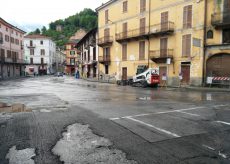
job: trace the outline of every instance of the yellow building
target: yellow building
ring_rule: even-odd
[[[150,67],[160,67],[160,75],[164,74],[168,75],[167,84],[175,86],[179,85],[179,76],[180,72],[183,76],[182,82],[187,85],[201,85],[203,77],[203,64],[204,50],[203,52],[204,32],[205,0],[135,0],[111,0],[96,9],[98,13],[98,30],[99,34],[98,45],[100,46],[99,51],[99,55],[100,71],[106,74],[116,75],[117,79],[125,79],[136,74],[137,67],[140,65],[146,65]]]
[[[214,0],[212,1],[208,1],[207,6],[207,10],[206,29],[206,37],[207,35],[206,44],[205,56],[204,65],[207,67],[204,70],[205,77],[220,77],[225,80],[225,77],[230,77],[230,66],[229,68],[230,60],[230,0]],[[229,84],[230,84],[229,81],[224,81]]]

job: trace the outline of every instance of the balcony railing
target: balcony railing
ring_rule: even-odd
[[[106,64],[104,63],[108,63],[112,60],[110,60],[110,55],[102,55],[104,56],[99,56],[98,59],[99,63]]]
[[[216,13],[212,14],[211,19],[211,23],[214,27],[219,28],[230,28],[230,12],[222,12],[220,13]]]
[[[149,53],[151,60],[155,62],[156,63],[166,63],[167,59],[168,58],[173,59],[173,49],[162,49],[158,50],[150,51]]]
[[[35,48],[37,46],[34,44],[30,44],[25,46],[27,46],[27,48]]]
[[[163,35],[172,34],[174,31],[174,23],[169,21],[167,22],[156,24],[150,27],[150,31],[149,34],[152,35]]]
[[[15,64],[24,64],[27,62],[23,59],[11,58],[2,57],[1,56],[0,61],[4,63]]]
[[[102,46],[100,47],[112,45],[113,41],[113,37],[111,36],[105,36],[103,37],[98,39],[98,46]]]
[[[127,31],[125,32],[117,33],[116,36],[116,41],[120,42],[125,41],[127,41],[133,39],[137,39],[142,38],[146,36],[148,36],[149,28],[150,27],[142,27],[144,28],[139,28],[132,30]]]

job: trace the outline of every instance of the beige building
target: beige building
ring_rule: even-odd
[[[137,67],[141,65],[145,65],[149,67],[160,67],[160,75],[167,74],[167,85],[177,86],[180,84],[179,75],[183,76],[182,83],[185,85],[192,85],[199,86],[205,82],[205,74],[206,64],[204,58],[205,51],[206,33],[205,22],[210,24],[210,28],[215,29],[215,34],[219,35],[221,32],[214,28],[210,21],[213,9],[218,0],[209,1],[203,0],[163,0],[111,0],[96,9],[98,13],[98,33],[99,37],[98,41],[99,49],[99,55],[100,71],[111,76],[116,76],[117,79],[126,79],[136,74]],[[227,2],[229,0],[222,0],[222,4]],[[208,9],[206,11],[205,9],[207,5]],[[208,45],[210,42],[207,38]]]

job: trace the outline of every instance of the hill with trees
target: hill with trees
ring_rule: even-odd
[[[77,32],[81,28],[87,31],[91,30],[93,28],[97,27],[97,13],[90,9],[84,9],[84,10],[76,14],[65,19],[60,19],[50,23],[48,30],[44,25],[42,29],[37,29],[29,34],[40,34],[51,37],[56,43],[58,47],[63,47],[63,46],[67,41],[68,43],[69,38]],[[56,30],[57,25],[62,27],[62,30]]]

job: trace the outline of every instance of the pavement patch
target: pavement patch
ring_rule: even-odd
[[[107,139],[96,135],[90,130],[88,125],[75,124],[68,126],[67,131],[67,132],[63,133],[63,138],[59,141],[57,143],[53,149],[52,148],[52,152],[56,155],[60,156],[60,160],[64,162],[66,164],[73,163],[71,164],[84,163],[92,164],[97,163],[108,163],[131,164],[136,164],[136,162],[131,160],[127,160],[126,157],[125,153],[119,150],[115,149],[111,149],[108,147],[112,146],[112,143]]]
[[[17,103],[10,105],[5,104],[7,103],[0,103],[0,113],[12,113],[27,112],[31,112],[32,110],[27,108],[24,104]]]
[[[17,146],[13,146],[9,151],[7,155],[6,154],[6,159],[10,160],[9,161],[9,164],[34,164],[34,160],[30,158],[36,156],[35,153],[35,149],[29,148],[21,150],[17,150],[16,147]]]

